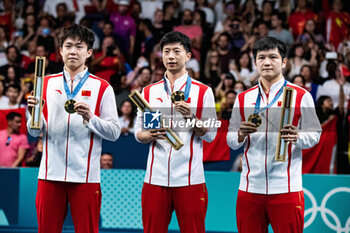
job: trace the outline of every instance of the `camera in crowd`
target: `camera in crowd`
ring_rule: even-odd
[[[107,49],[106,55],[107,57],[111,57],[115,56],[114,51],[116,48],[115,46],[111,45],[112,46],[108,46]]]

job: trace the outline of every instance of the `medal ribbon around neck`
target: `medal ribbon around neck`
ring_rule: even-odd
[[[70,91],[65,78],[64,71],[63,74],[63,80],[65,92],[68,99],[69,100],[74,98],[78,93],[84,84],[87,80],[89,76],[89,72],[87,71],[76,87],[73,92]]]
[[[254,114],[258,114],[264,110],[270,107],[276,102],[283,92],[283,88],[287,85],[287,80],[285,80],[284,83],[274,98],[271,103],[270,103],[266,106],[261,109],[260,108],[260,103],[261,99],[260,95],[261,97],[260,86],[259,88],[259,93],[257,97],[256,103],[255,105]],[[257,85],[261,86],[259,84]]]
[[[188,100],[191,86],[191,79],[189,75],[187,77],[186,85],[184,93],[185,97],[185,103]],[[168,91],[166,80],[164,75],[163,79],[164,83],[164,89],[166,93],[170,96],[172,95],[169,90]]]

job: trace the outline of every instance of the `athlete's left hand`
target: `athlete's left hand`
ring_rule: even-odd
[[[76,111],[76,113],[82,116],[84,120],[85,121],[89,122],[89,120],[93,117],[93,113],[92,113],[88,104],[81,102],[77,102],[79,103],[75,103],[74,108]]]
[[[185,117],[187,117],[191,115],[190,104],[183,101],[178,101],[176,102],[175,103],[175,110],[179,112]]]
[[[288,124],[283,127],[280,132],[281,132],[281,138],[286,142],[290,142],[295,143],[299,137],[299,133],[297,127],[293,126],[295,125]]]

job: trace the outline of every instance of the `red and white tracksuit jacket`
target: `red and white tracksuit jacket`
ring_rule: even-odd
[[[100,157],[101,153],[102,139],[114,141],[118,139],[121,130],[117,112],[115,96],[112,87],[104,80],[90,74],[87,80],[78,93],[74,98],[77,102],[83,102],[88,104],[94,116],[87,124],[83,122],[83,117],[77,114],[68,114],[64,108],[67,98],[63,83],[63,72],[45,77],[43,87],[43,98],[45,102],[43,109],[42,126],[41,130],[30,130],[31,117],[27,122],[28,131],[31,135],[36,137],[43,133],[43,154],[39,171],[39,179],[57,181],[61,181],[81,183],[100,183]],[[74,77],[73,90],[87,71],[86,69]],[[64,72],[68,86],[71,90],[71,81],[69,73],[65,71]]]
[[[227,140],[229,146],[233,149],[237,149],[244,144],[244,150],[240,183],[239,189],[246,192],[264,194],[274,194],[294,192],[302,190],[302,149],[310,148],[318,143],[321,132],[321,127],[315,111],[314,104],[311,94],[304,89],[289,82],[286,84],[294,89],[292,101],[291,123],[299,129],[299,138],[295,144],[289,143],[287,146],[287,157],[285,162],[279,162],[274,160],[281,117],[281,106],[283,95],[269,108],[260,113],[262,119],[262,123],[258,129],[258,132],[253,133],[246,137],[243,142],[238,143],[238,131],[241,121],[248,121],[248,117],[253,114],[256,100],[260,89],[261,97],[260,108],[262,108],[272,101],[284,83],[284,77],[280,80],[273,84],[267,96],[259,85],[253,87],[237,96],[230,121],[230,125]]]
[[[173,187],[186,186],[205,182],[203,164],[203,145],[202,140],[210,142],[216,137],[216,131],[215,127],[210,127],[209,131],[204,136],[199,137],[194,133],[192,129],[185,129],[178,127],[172,127],[173,131],[177,134],[185,145],[178,151],[174,150],[166,140],[158,140],[150,144],[148,157],[147,168],[145,178],[145,182],[150,184],[162,186]],[[216,121],[215,103],[213,93],[211,88],[195,80],[191,79],[191,87],[188,102],[191,106],[191,112],[195,114],[198,119],[204,120],[209,118]],[[144,88],[142,94],[154,111],[159,110],[163,116],[168,116],[173,122],[176,119],[183,119],[181,113],[175,111],[174,105],[171,101],[171,98],[164,89],[164,81],[162,80]],[[188,75],[187,73],[175,81],[173,91],[182,90],[184,92]],[[138,140],[136,136],[143,128],[143,114],[139,110],[135,127],[135,138]],[[166,78],[168,90],[171,90],[169,80]]]

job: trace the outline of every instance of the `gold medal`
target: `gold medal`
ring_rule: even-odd
[[[171,97],[171,101],[175,104],[175,102],[181,101],[185,101],[185,95],[183,91],[176,91],[172,93]]]
[[[262,121],[261,116],[260,118],[259,114],[253,113],[255,114],[250,115],[248,119],[248,122],[250,122],[254,124],[258,127],[261,125]]]
[[[66,112],[69,112],[67,113],[72,114],[76,112],[75,108],[74,110],[74,106],[76,102],[76,101],[72,99],[68,100],[65,102],[65,108]]]

